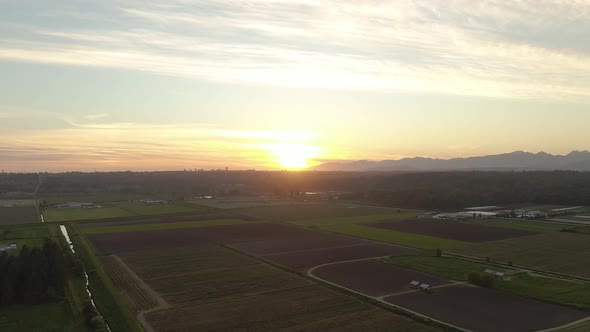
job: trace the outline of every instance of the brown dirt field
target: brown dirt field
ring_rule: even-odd
[[[127,271],[112,254],[107,256],[99,256],[101,261],[107,273],[111,278],[119,290],[124,294],[128,301],[133,307],[137,311],[149,309],[157,306],[158,304],[157,300],[151,296],[131,277]]]
[[[309,281],[284,272],[227,248],[219,246],[200,246],[160,250],[141,251],[120,255],[127,265],[131,267],[144,281],[170,304],[175,305],[186,305],[214,301],[242,296],[246,296],[310,285]]]
[[[366,225],[373,227],[405,232],[462,241],[473,242],[485,242],[532,235],[539,233],[529,231],[470,224],[449,221],[435,220],[405,220],[403,221],[389,220],[367,223]]]
[[[256,255],[261,255],[290,252],[295,251],[344,246],[359,244],[373,244],[373,242],[358,238],[348,236],[305,229],[294,226],[287,226],[292,228],[295,236],[287,237],[289,238],[267,239],[262,241],[246,242],[232,244],[231,246],[241,251]]]
[[[269,220],[280,221],[299,221],[313,219],[318,219],[332,217],[346,217],[381,214],[396,213],[398,209],[393,209],[384,207],[360,206],[349,204],[324,203],[320,204],[298,205],[274,206],[254,207],[248,208],[236,209],[235,212],[251,217]]]
[[[387,297],[385,301],[460,327],[471,330],[485,332],[495,332],[499,331],[508,332],[533,331],[559,326],[585,317],[589,313],[556,305],[511,295],[497,291],[468,285],[458,285],[434,290],[432,294],[417,292]]]
[[[256,219],[228,212],[224,212],[222,213],[206,213],[190,215],[170,216],[166,216],[128,220],[89,222],[81,222],[77,224],[79,228],[85,228],[104,227],[125,225],[144,224],[159,224],[163,223],[203,221],[225,219],[241,219],[251,221]]]
[[[25,224],[36,223],[40,223],[40,222],[36,207],[26,206],[28,207],[4,207],[0,208],[0,226],[9,225]]]
[[[221,243],[230,243],[248,241],[254,241],[303,237],[310,232],[307,230],[277,223],[253,223],[251,224],[214,226],[183,229],[178,229],[136,232],[127,232],[104,234],[96,234],[88,235],[88,238],[94,246],[96,251],[100,253],[118,253],[138,250],[161,249],[185,246]]]
[[[323,266],[313,270],[313,276],[317,277],[330,282],[362,293],[367,295],[376,297],[411,290],[410,286],[410,282],[415,280],[435,286],[450,284],[449,280],[432,275],[399,267],[376,260],[365,260],[361,261],[342,263]]]
[[[382,256],[388,256],[404,254],[415,252],[415,250],[387,244],[373,243],[367,241],[366,244],[344,247],[328,248],[308,251],[310,250],[278,254],[273,254],[261,256],[264,259],[296,271],[304,272],[311,268],[322,264],[341,261]]]
[[[147,318],[154,328],[159,331],[314,331],[413,331],[417,332],[438,331],[431,327],[420,324],[409,319],[317,285],[311,285],[287,290],[186,307],[169,309],[148,314]]]

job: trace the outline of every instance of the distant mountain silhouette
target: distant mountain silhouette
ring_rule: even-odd
[[[438,159],[418,157],[395,160],[372,161],[364,160],[349,162],[332,162],[319,165],[313,168],[320,171],[441,171],[464,170],[565,170],[590,171],[590,151],[573,151],[566,155],[554,155],[543,152],[535,153],[516,151],[516,152],[494,155],[464,158]]]

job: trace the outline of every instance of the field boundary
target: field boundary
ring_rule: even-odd
[[[388,303],[374,299],[363,294],[340,286],[310,275],[308,274],[309,270],[306,272],[298,272],[287,268],[283,266],[252,254],[241,251],[228,245],[222,244],[222,246],[241,254],[257,260],[263,263],[285,272],[293,274],[342,294],[353,298],[376,306],[396,314],[404,316],[429,326],[433,326],[442,329],[443,331],[464,332],[472,332],[428,317]],[[374,258],[366,258],[364,259],[359,259],[357,260],[376,259]],[[390,257],[388,256],[378,256],[381,257]]]
[[[590,282],[590,278],[579,276],[566,274],[552,271],[544,270],[516,264],[510,265],[496,261],[492,261],[488,262],[485,258],[482,258],[475,256],[464,255],[452,252],[445,251],[443,255],[447,256],[482,263],[484,263],[510,269],[514,269],[516,268],[522,270],[526,272],[535,272],[543,275],[555,277],[560,277],[566,280],[574,280],[586,282]]]
[[[367,302],[378,302],[383,307],[388,307],[398,309],[392,312],[397,312],[401,311],[413,319],[420,318],[423,323],[433,322],[451,329],[455,331],[471,332],[471,331],[431,317],[385,301],[384,301],[382,296],[376,297],[370,296],[365,294],[323,279],[314,275],[313,274],[313,270],[320,267],[333,264],[351,262],[364,260],[377,259],[377,258],[371,258],[354,260],[337,262],[319,265],[308,270],[306,274],[311,278],[315,280],[321,281],[321,283],[328,284],[338,289],[343,290],[349,293],[355,294],[369,301]],[[456,284],[444,285],[447,286],[456,286]]]
[[[88,274],[89,280],[89,287],[91,288],[96,305],[111,328],[115,330],[128,331],[142,331],[143,328],[136,318],[127,302],[120,293],[96,256],[92,247],[88,242],[83,234],[79,232],[75,224],[67,223],[66,226],[69,232],[71,240],[74,244],[77,252]]]

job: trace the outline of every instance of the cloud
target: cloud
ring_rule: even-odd
[[[88,115],[84,118],[91,120],[94,120],[104,118],[109,116],[109,114],[107,113],[101,113],[99,114]]]
[[[298,146],[310,146],[314,133],[302,131],[244,131],[215,128],[200,124],[191,123],[162,125],[158,124],[120,123],[85,124],[76,119],[68,118],[68,127],[4,133],[0,149],[0,159],[3,169],[15,171],[57,171],[65,169],[72,170],[128,170],[153,170],[195,168],[215,168],[229,166],[234,169],[255,167],[260,169],[279,168],[268,149],[269,144],[294,144]],[[30,117],[31,121],[42,115],[48,117],[63,118],[60,114],[33,111],[19,116]]]
[[[19,38],[10,35],[0,36],[0,59],[70,65],[133,69],[161,74],[227,82],[330,88],[432,93],[512,98],[587,100],[590,93],[590,33],[590,1],[526,0],[509,2],[457,0],[453,1],[301,1],[273,0],[240,2],[225,0],[205,1],[164,1],[147,4],[136,2],[103,2],[110,20],[118,24],[105,25],[98,13],[87,19],[87,26],[65,26],[58,29],[38,23],[24,27],[30,32]],[[63,10],[53,12],[57,19],[76,15]]]

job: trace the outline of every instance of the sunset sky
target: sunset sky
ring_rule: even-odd
[[[375,1],[249,0],[173,1],[87,0],[0,0],[0,169],[7,171],[123,170],[170,170],[188,168],[273,169],[310,167],[325,161],[370,159],[377,160],[419,156],[444,158],[502,153],[517,150],[565,154],[573,150],[590,149],[590,0],[475,1],[471,0]]]

